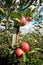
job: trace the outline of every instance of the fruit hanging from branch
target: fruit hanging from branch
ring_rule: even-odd
[[[14,22],[15,20],[16,22],[19,26],[24,26],[26,24],[27,20],[26,20],[25,16],[23,16],[19,19],[17,18],[13,18]]]
[[[32,17],[31,16],[27,19],[30,21],[32,21]]]
[[[27,43],[23,41],[23,43],[22,41],[20,46],[23,51],[26,52],[30,50],[30,46],[27,44],[29,43]]]
[[[25,17],[23,15],[21,19],[22,20],[20,20],[23,25],[25,25],[27,21]]]
[[[15,52],[15,54],[19,57],[24,54],[23,50],[19,48],[17,48]]]

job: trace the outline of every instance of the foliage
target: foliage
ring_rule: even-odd
[[[0,40],[0,57],[7,57],[8,60],[10,61],[8,61],[9,64],[13,63],[12,64],[15,64],[18,65],[18,62],[20,65],[36,65],[36,64],[39,65],[39,64],[42,65],[43,64],[43,37],[39,31],[39,30],[35,30],[35,32],[29,33],[26,35],[23,36],[23,35],[21,35],[19,36],[19,44],[17,44],[14,46],[14,48],[12,48],[6,45],[8,45],[8,42],[5,41],[7,40],[5,32],[3,34],[2,33],[0,33],[0,38],[1,40]],[[30,45],[30,51],[26,52],[23,56],[19,57],[16,56],[15,51],[16,48],[20,46],[20,44],[22,41],[26,41]],[[11,38],[12,38],[12,34],[10,33],[11,34],[9,38],[10,41],[9,42],[11,44]],[[11,51],[13,50],[13,55]],[[37,27],[36,27],[37,28]],[[37,32],[37,33],[36,33]],[[10,60],[9,59],[10,59]]]
[[[22,15],[25,15],[26,17],[32,16],[31,14],[33,14],[33,11],[30,11],[31,9],[26,9],[26,11],[23,10],[21,10],[21,5],[24,6],[26,4],[26,2],[24,4],[23,3],[19,4],[19,8],[17,7],[18,4],[15,4],[15,2],[13,2],[13,0],[0,0],[0,22],[3,22],[5,27],[5,30],[2,31],[0,28],[0,63],[1,65],[43,65],[43,54],[42,53],[43,53],[43,36],[41,36],[40,32],[37,30],[38,32],[36,33],[33,32],[31,34],[28,34],[24,36],[24,35],[23,36],[21,35],[19,36],[19,41],[18,44],[16,44],[14,45],[14,48],[12,48],[11,43],[12,43],[12,35],[13,35],[12,29],[11,29],[12,27],[10,26],[10,24],[12,21],[11,20],[13,20],[13,26],[15,22],[14,22],[13,18],[18,18],[18,19],[21,18]],[[30,51],[28,51],[28,52],[24,53],[24,55],[20,57],[17,57],[15,53],[15,49],[18,48],[20,46],[21,41],[26,41],[30,45]],[[32,2],[30,3],[30,6]],[[31,1],[33,1],[33,0],[31,0]],[[29,11],[30,13],[28,13]],[[9,19],[10,19],[10,22]],[[26,0],[25,1],[26,1]],[[30,0],[29,0],[30,1]],[[34,1],[35,1],[35,0]],[[28,2],[28,1],[27,1]],[[36,32],[36,31],[35,31]]]

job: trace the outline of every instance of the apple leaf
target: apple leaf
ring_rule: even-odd
[[[5,15],[5,12],[3,8],[0,8],[0,15],[3,16]]]
[[[21,15],[15,12],[10,12],[10,17],[13,18],[19,18],[19,20],[21,16],[19,16]]]

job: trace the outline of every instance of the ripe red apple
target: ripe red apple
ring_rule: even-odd
[[[18,57],[19,57],[24,53],[22,49],[18,48],[17,48],[15,52]]]
[[[32,17],[29,17],[29,21],[32,21]]]
[[[25,16],[22,16],[20,19],[16,18],[12,19],[20,26],[24,26],[25,25],[27,21]]]
[[[29,43],[27,43],[23,41],[23,43],[22,41],[20,46],[23,51],[26,52],[30,50],[30,46],[27,44]]]
[[[25,25],[27,21],[25,17],[23,15],[21,19],[20,18],[21,24]]]

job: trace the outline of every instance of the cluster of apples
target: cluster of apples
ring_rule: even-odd
[[[27,21],[25,16],[21,16],[23,17],[21,18],[19,23],[23,25],[25,25]],[[32,17],[31,16],[27,19],[30,21],[32,21]]]
[[[23,41],[22,43],[21,41],[21,44],[19,48],[16,48],[15,53],[18,57],[19,57],[25,53],[23,52],[26,52],[30,50],[30,46],[27,44],[29,43],[27,43]]]
[[[20,26],[24,26],[27,22],[27,18],[24,16],[23,15],[20,19],[16,18],[13,19],[17,22],[17,24]],[[32,21],[32,17],[29,17],[28,20],[31,21]]]

